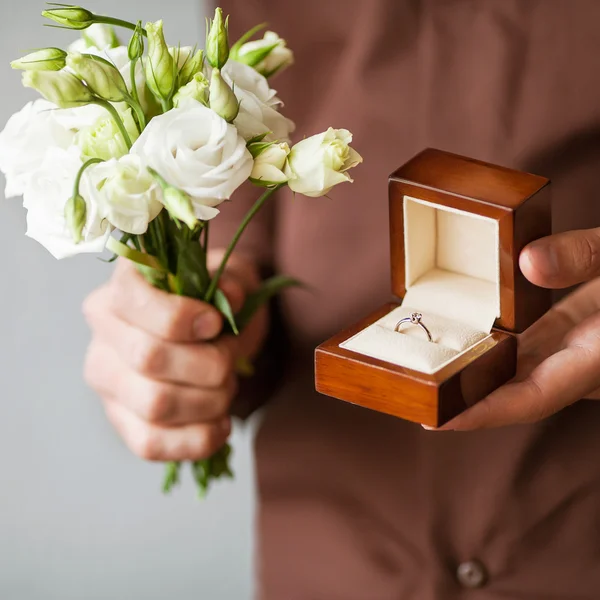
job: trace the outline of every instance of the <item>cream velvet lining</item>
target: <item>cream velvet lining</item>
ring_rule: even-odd
[[[405,196],[404,206],[406,273],[407,292],[402,305],[340,345],[344,348],[424,373],[433,373],[488,336],[500,310],[499,264],[499,234],[497,221]],[[393,330],[398,321],[408,316],[413,312],[420,312],[433,337],[433,343],[429,342],[424,331],[419,326],[405,325],[399,334]]]

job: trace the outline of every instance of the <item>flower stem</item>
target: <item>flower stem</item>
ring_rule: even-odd
[[[121,27],[134,31],[136,30],[137,26],[136,24],[123,20],[115,18],[99,15],[94,14],[94,22],[99,23]],[[147,37],[147,33],[145,29],[142,28],[141,31],[143,35]]]
[[[105,162],[104,160],[97,158],[92,158],[83,164],[79,170],[75,179],[73,189],[73,197],[79,195],[79,191],[81,179],[86,169],[95,164]]]
[[[137,60],[132,60],[130,64],[131,92],[131,98],[128,103],[135,112],[137,117],[140,133],[146,128],[146,117],[140,103],[136,80],[136,72]]]
[[[117,111],[111,103],[107,101],[99,99],[97,99],[91,102],[106,109],[114,120],[121,133],[126,144],[129,150],[132,146],[131,139],[124,124]]]
[[[232,240],[226,250],[218,269],[212,279],[204,298],[205,302],[210,303],[212,300],[216,291],[221,277],[226,267],[228,261],[243,233],[253,218],[259,211],[270,196],[286,184],[281,184],[265,191],[246,215],[241,223]]]

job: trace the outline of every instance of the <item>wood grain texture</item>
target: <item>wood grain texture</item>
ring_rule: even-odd
[[[498,222],[500,238],[500,315],[495,324],[497,328],[513,332],[522,332],[551,308],[552,298],[551,291],[538,288],[526,280],[519,270],[519,256],[522,249],[532,241],[551,234],[550,185],[545,178],[512,170],[437,150],[429,149],[419,154],[390,177],[389,194],[392,288],[394,294],[401,298],[406,294],[405,273],[404,218],[403,204],[406,195],[446,207],[493,219]]]
[[[519,270],[519,255],[527,244],[551,233],[550,187],[548,179],[428,148],[396,171],[389,180],[389,202],[392,280],[392,290],[397,297],[403,298],[406,292],[405,275],[404,206],[406,195],[442,206],[497,220],[499,230],[500,290],[500,315],[490,336],[459,356],[434,374],[424,374],[341,348],[340,344],[378,320],[396,307],[398,303],[389,303],[319,346],[315,354],[315,383],[318,392],[361,406],[433,427],[439,427],[514,377],[517,358],[517,338],[509,332],[522,332],[546,312],[551,306],[551,291],[532,286]]]
[[[346,329],[318,347],[315,354],[315,383],[318,392],[358,405],[429,426],[438,427],[481,399],[514,376],[516,368],[516,355],[517,343],[515,336],[499,331],[493,331],[490,337],[463,354],[434,374],[426,374],[363,355],[340,347],[341,343],[358,333],[397,307],[398,303],[388,303],[361,321]]]

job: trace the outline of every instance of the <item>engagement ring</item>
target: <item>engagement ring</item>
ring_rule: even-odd
[[[427,327],[422,323],[422,314],[414,312],[408,317],[404,318],[397,323],[394,329],[396,332],[400,332],[401,325],[408,324],[415,325],[420,327],[424,330],[427,335],[429,342],[433,343],[433,339],[431,334]]]

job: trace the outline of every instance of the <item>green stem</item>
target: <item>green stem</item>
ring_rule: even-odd
[[[205,255],[207,255],[209,247],[209,228],[210,222],[206,221],[204,225],[204,230],[205,228],[204,235],[204,251]]]
[[[132,145],[131,139],[124,124],[117,111],[111,103],[107,101],[99,99],[97,99],[91,102],[106,109],[114,120],[121,133],[128,148],[131,149]]]
[[[165,113],[169,111],[173,108],[172,98],[166,99],[161,98],[160,100],[163,111]]]
[[[94,23],[100,23],[121,27],[134,31],[135,31],[138,25],[127,21],[115,18],[99,15],[94,14]],[[147,37],[147,33],[145,29],[142,28],[141,31],[143,35]]]
[[[137,117],[140,133],[146,128],[146,117],[140,103],[136,80],[136,75],[137,59],[131,61],[130,66],[131,92],[131,99],[127,102],[135,112]]]
[[[73,191],[73,197],[79,196],[79,190],[81,179],[85,170],[94,164],[105,162],[104,160],[97,158],[92,158],[82,165],[78,172],[74,182]]]
[[[207,304],[211,302],[217,289],[221,277],[226,267],[228,261],[243,233],[253,218],[260,210],[268,198],[286,184],[281,184],[265,191],[245,216],[232,240],[226,250],[219,267],[212,279],[204,299]]]

